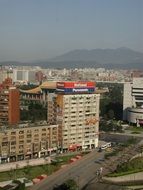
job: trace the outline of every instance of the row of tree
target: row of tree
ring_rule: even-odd
[[[70,179],[66,181],[62,184],[58,186],[56,186],[52,189],[55,190],[78,190],[78,186],[75,180],[71,179]]]
[[[108,88],[109,90],[109,92],[107,92],[103,95],[101,95],[100,108],[100,116],[107,120],[109,119],[113,119],[120,120],[122,119],[123,107],[123,84],[113,83],[97,83],[97,87],[102,88]]]
[[[21,115],[20,113],[21,119],[22,121],[26,120],[26,121],[28,120],[33,122],[43,120],[47,120],[47,108],[46,106],[39,103],[34,103],[31,101],[28,106],[28,109],[21,110]]]

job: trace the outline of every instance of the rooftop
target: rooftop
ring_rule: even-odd
[[[57,125],[50,125],[45,121],[42,121],[33,123],[28,122],[24,122],[17,125],[2,125],[0,128],[0,132],[3,132],[7,130],[22,129],[27,128],[42,127],[52,127],[50,128],[55,127],[57,127]]]
[[[21,90],[19,91],[25,93],[30,94],[41,94],[42,93],[42,89],[56,89],[56,82],[46,81],[44,82],[39,86],[33,89],[27,90]]]

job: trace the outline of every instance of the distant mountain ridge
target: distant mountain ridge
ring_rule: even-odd
[[[137,62],[139,63],[143,63],[143,53],[138,52],[125,47],[120,47],[122,48],[112,49],[91,49],[93,50],[80,49],[74,50],[64,54],[51,59],[51,61],[57,62],[74,61],[94,61],[98,64],[124,64]]]
[[[80,49],[74,50],[46,61],[41,60],[33,62],[27,63],[18,62],[10,61],[4,62],[0,62],[0,65],[6,65],[25,66],[40,66],[46,68],[60,68],[58,69],[67,68],[67,69],[74,68],[89,68],[87,67],[94,68],[103,67],[109,69],[143,69],[143,53],[124,47],[120,47],[122,48],[112,49],[91,49],[93,50]]]

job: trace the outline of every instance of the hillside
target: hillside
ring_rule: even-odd
[[[138,52],[130,49],[129,48],[121,47],[122,48],[112,49],[94,49],[90,50],[82,49],[71,51],[60,56],[58,56],[52,59],[51,61],[58,62],[63,62],[67,61],[70,62],[81,61],[88,62],[86,61],[95,62],[98,64],[119,64],[138,63],[143,63],[143,53]]]
[[[34,62],[26,63],[10,61],[4,62],[0,62],[0,65],[11,65],[20,66],[24,65],[27,66],[38,66],[36,65],[46,68],[81,68],[90,67],[96,68],[103,67],[109,69],[143,69],[143,53],[135,51],[131,49],[123,47],[115,49],[96,49],[88,50],[84,49],[74,50],[49,60],[45,61],[41,60]]]

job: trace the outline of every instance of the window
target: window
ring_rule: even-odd
[[[19,131],[19,134],[24,134],[24,131]]]
[[[31,130],[27,130],[27,133],[31,133]]]
[[[74,100],[78,99],[75,97],[70,98],[73,100]]]
[[[16,141],[12,141],[11,144],[12,145],[16,145]]]
[[[11,132],[11,135],[16,135],[16,132]]]
[[[24,145],[19,145],[19,149],[23,149],[24,147]]]
[[[22,141],[19,141],[19,144],[23,144],[24,143],[23,139]]]
[[[22,136],[19,136],[19,139],[24,139],[24,135],[20,135]]]
[[[31,138],[33,136],[31,134],[27,134],[27,138]]]

